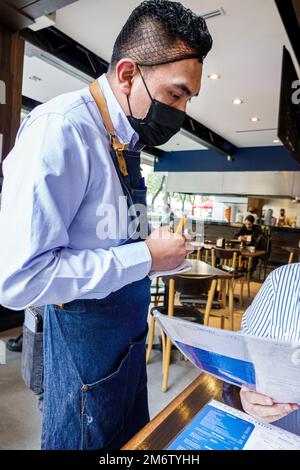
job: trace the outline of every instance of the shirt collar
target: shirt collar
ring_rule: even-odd
[[[129,143],[129,149],[135,150],[141,146],[138,143],[139,137],[138,135],[131,126],[128,120],[126,115],[121,107],[114,94],[107,79],[106,74],[104,74],[99,77],[98,81],[107,103],[108,108],[113,125],[117,135],[121,143]]]

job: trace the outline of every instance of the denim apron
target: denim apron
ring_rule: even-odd
[[[128,285],[102,299],[82,300],[75,300],[60,307],[56,305],[48,305],[45,310],[44,323],[44,396],[42,434],[42,449],[51,449],[108,450],[119,449],[143,427],[149,420],[145,355],[145,342],[147,334],[147,317],[150,300],[150,281],[148,277]],[[136,152],[123,151],[129,175],[125,176],[120,171],[117,154],[112,150],[111,155],[129,205],[133,204],[146,204],[146,189],[141,187],[140,154]],[[122,244],[137,242],[131,237],[124,240]],[[137,219],[135,214],[131,219]]]

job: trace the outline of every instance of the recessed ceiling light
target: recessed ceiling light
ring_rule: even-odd
[[[210,78],[212,80],[217,80],[221,78],[222,77],[218,74],[212,74],[207,77]]]
[[[237,98],[233,100],[233,104],[237,105],[241,105],[243,102],[243,100],[239,98]]]
[[[260,121],[260,118],[258,117],[253,117],[249,120],[251,120],[251,122],[255,123]]]
[[[35,81],[35,82],[39,81],[43,81],[41,80],[43,79],[35,75],[31,75],[33,76],[29,76],[29,79]]]
[[[279,139],[275,139],[274,138],[273,143],[276,144],[280,143],[280,140]]]

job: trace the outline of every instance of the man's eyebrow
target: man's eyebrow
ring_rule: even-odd
[[[199,94],[200,93],[194,94],[192,91],[186,84],[182,83],[174,83],[173,85],[179,88],[183,91],[190,97],[198,96]]]

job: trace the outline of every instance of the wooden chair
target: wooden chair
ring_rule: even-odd
[[[157,277],[152,281],[151,288],[151,303],[153,303],[155,307],[156,306],[161,302],[163,302],[165,294],[165,284],[162,282],[161,277]]]
[[[289,255],[288,264],[292,264],[293,262],[294,257],[294,253],[292,250]]]
[[[168,299],[168,305],[163,307],[157,307],[152,309],[150,313],[153,318],[154,309],[155,310],[161,313],[172,317],[174,316],[186,319],[203,324],[207,325],[208,323],[217,282],[212,276],[205,277],[197,276],[186,276],[183,274],[174,278],[169,278],[165,281],[168,285],[169,292]],[[208,293],[208,298],[204,314],[197,308],[185,305],[174,305],[175,291],[176,291],[182,294],[193,295],[197,294],[199,296],[204,293]],[[163,374],[162,391],[166,392],[168,388],[168,382],[171,351],[171,341],[161,330],[162,336],[163,355],[162,359],[163,365]],[[149,359],[151,350],[147,358]]]
[[[216,267],[218,260],[221,265],[232,269],[232,272],[234,276],[234,280],[233,289],[236,280],[240,280],[240,294],[239,298],[241,307],[243,306],[244,300],[243,294],[244,288],[244,284],[247,280],[247,276],[246,269],[243,264],[242,256],[239,254],[239,250],[235,251],[231,249],[222,248],[213,248],[211,256],[212,256],[212,266]],[[228,289],[228,285],[224,286],[224,281],[221,281],[219,290],[223,305],[224,309],[226,306],[226,300]]]
[[[164,302],[165,296],[165,285],[162,281],[160,277],[158,277],[151,283],[151,302],[156,308],[159,304]],[[150,315],[150,322],[149,329],[148,342],[146,354],[146,363],[149,362],[153,346],[154,337],[155,331],[155,319],[153,315]]]

